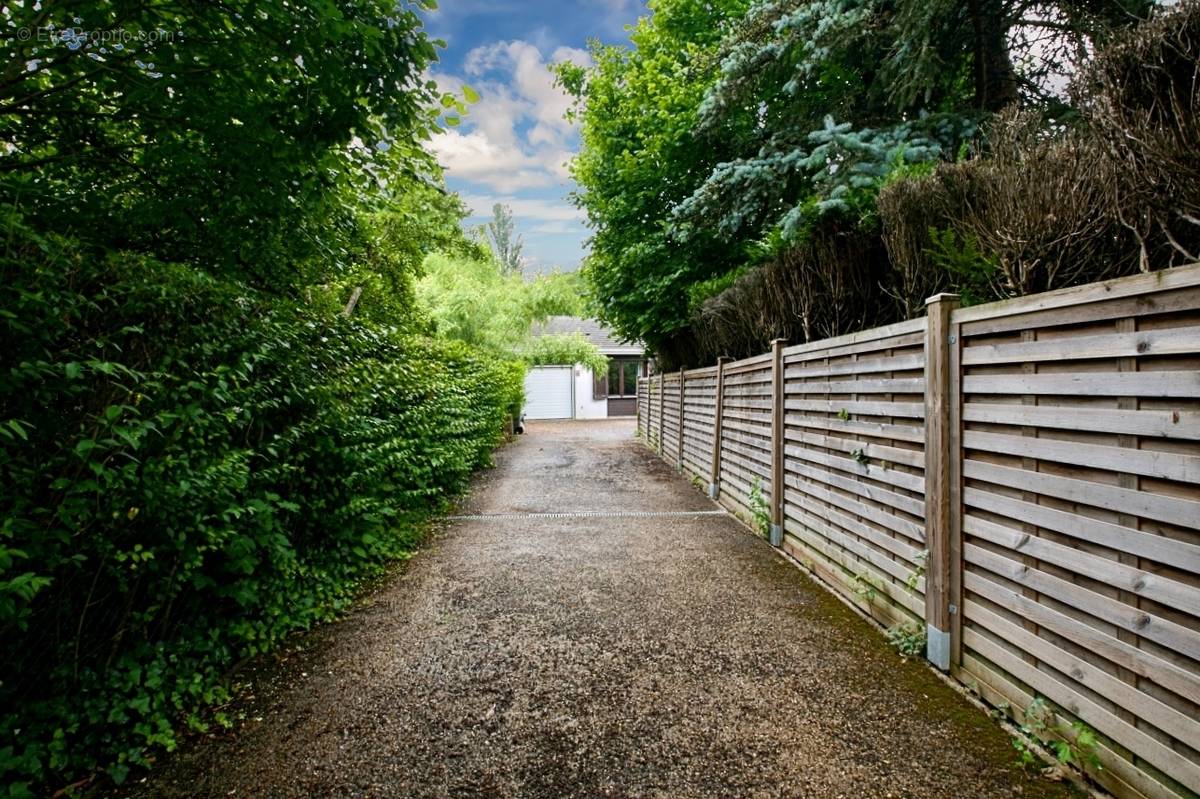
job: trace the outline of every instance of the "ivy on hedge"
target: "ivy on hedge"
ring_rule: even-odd
[[[89,254],[70,241],[36,238],[11,217],[2,261],[6,288],[0,303],[0,330],[6,342],[0,372],[0,519],[0,636],[4,640],[0,689],[0,782],[18,796],[104,768],[118,783],[153,750],[174,747],[180,726],[205,727],[204,708],[227,700],[230,664],[271,649],[290,633],[336,616],[352,599],[359,582],[412,550],[420,521],[460,490],[501,439],[504,417],[520,407],[523,366],[483,358],[464,345],[416,338],[386,327],[316,314],[300,306],[188,268],[133,256]]]

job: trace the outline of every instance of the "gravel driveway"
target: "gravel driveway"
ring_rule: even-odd
[[[193,741],[160,764],[149,780],[121,792],[141,796],[641,797],[1066,797],[1066,787],[1023,775],[1005,733],[919,664],[902,662],[870,627],[728,516],[711,514],[715,506],[633,439],[632,422],[531,423],[526,434],[497,454],[498,468],[479,477],[462,513],[502,516],[448,521],[413,560],[380,585],[349,618],[307,636],[281,662],[264,664],[252,675],[253,695],[241,708],[248,720],[230,735]],[[609,512],[587,517],[530,517],[526,513]],[[649,511],[656,516],[611,515]]]

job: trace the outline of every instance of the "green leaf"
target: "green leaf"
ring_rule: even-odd
[[[7,427],[12,430],[15,434],[23,440],[28,440],[28,436],[21,422],[14,419],[7,422]]]

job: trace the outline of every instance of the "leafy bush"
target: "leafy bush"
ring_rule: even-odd
[[[16,796],[104,768],[118,782],[153,749],[173,747],[180,724],[204,728],[203,707],[225,701],[230,664],[271,649],[291,632],[330,618],[348,605],[360,580],[412,549],[418,521],[463,487],[472,470],[486,463],[501,434],[503,416],[520,405],[520,365],[481,358],[465,345],[414,338],[387,327],[323,315],[181,266],[116,253],[103,260],[82,254],[71,241],[32,235],[9,213],[0,322],[6,344],[0,374],[0,518],[0,634],[4,641],[0,692],[0,777]]]
[[[778,249],[769,261],[736,278],[728,288],[703,302],[692,318],[692,330],[699,355],[697,362],[712,362],[719,356],[746,357],[768,349],[773,338],[785,338],[790,341],[811,341],[894,321],[894,310],[889,303],[879,301],[874,292],[887,277],[888,265],[882,243],[876,234],[865,234],[853,229],[842,231],[822,229],[813,233],[802,245],[790,246],[777,237]]]
[[[1090,132],[1070,129],[1047,130],[1047,122],[1040,114],[1013,110],[998,114],[985,129],[983,152],[968,160],[940,165],[929,175],[896,181],[881,192],[880,209],[889,253],[896,269],[894,292],[909,313],[920,312],[925,296],[950,288],[977,302],[1029,294],[1129,274],[1137,269],[1135,248],[1110,209],[1107,197],[1116,178],[1114,167],[1105,160]]]
[[[991,284],[997,268],[996,263],[981,250],[976,239],[970,233],[958,236],[953,229],[929,228],[928,233],[930,245],[927,256],[955,287],[961,298],[962,305],[967,306],[977,304],[992,299]]]
[[[521,357],[531,365],[544,365],[581,364],[589,368],[595,375],[607,375],[609,366],[607,357],[602,354],[597,346],[591,342],[581,333],[572,333],[543,335],[532,338],[520,351]]]
[[[1200,163],[1195,156],[1200,149],[1200,3],[1188,2],[1159,6],[1150,21],[1117,37],[1080,71],[1071,90],[1110,167],[1113,178],[1107,186],[1111,212],[1135,239],[1141,271],[1200,260]]]
[[[575,273],[552,272],[527,281],[521,274],[504,274],[498,260],[436,253],[425,259],[423,275],[416,285],[416,297],[421,307],[427,311],[441,336],[462,341],[490,352],[509,354],[527,344],[533,323],[555,314],[576,315],[582,311],[580,279]]]
[[[20,199],[36,228],[51,229],[67,220],[97,247],[133,248],[166,260],[194,263],[262,287],[324,282],[351,266],[370,231],[359,224],[364,207],[433,172],[433,160],[422,144],[439,129],[437,113],[463,110],[460,100],[440,92],[423,74],[437,59],[437,47],[423,28],[423,10],[433,3],[398,3],[393,0],[346,0],[336,3],[298,4],[284,0],[186,5],[91,0],[68,4],[4,3],[4,25],[39,32],[33,37],[6,36],[0,43],[4,63],[23,65],[6,76],[0,91],[0,196]],[[117,48],[95,33],[118,30],[136,34]]]

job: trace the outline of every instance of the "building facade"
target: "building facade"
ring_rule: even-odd
[[[533,367],[527,372],[525,384],[526,397],[525,414],[527,419],[593,419],[635,415],[636,411],[637,380],[648,373],[649,366],[643,345],[636,342],[623,342],[616,338],[612,331],[595,320],[568,316],[553,316],[534,329],[534,336],[579,333],[593,343],[608,360],[607,373],[595,374],[590,369],[577,363]]]

